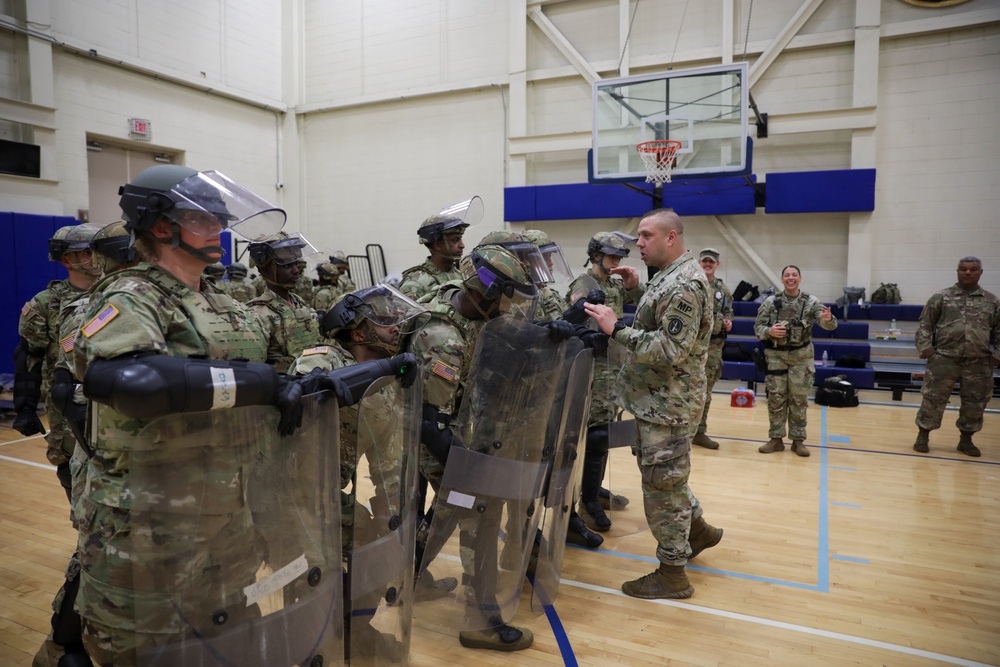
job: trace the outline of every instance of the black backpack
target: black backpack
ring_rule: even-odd
[[[860,404],[855,387],[848,381],[844,375],[838,375],[826,379],[817,389],[815,397],[816,404],[832,407],[856,407]]]
[[[742,343],[735,341],[728,341],[724,343],[722,350],[722,359],[725,361],[741,362],[748,361],[753,361],[752,353]],[[752,343],[748,343],[752,347],[756,346]]]
[[[741,280],[732,294],[734,303],[736,301],[755,301],[759,295],[759,291],[758,287],[751,284],[746,281]]]
[[[880,283],[880,286],[872,293],[871,302],[877,304],[897,304],[901,303],[901,296],[897,284],[893,283]]]

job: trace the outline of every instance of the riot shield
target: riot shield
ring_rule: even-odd
[[[343,601],[339,479],[338,408],[334,395],[326,392],[303,398],[303,424],[295,435],[282,438],[277,434],[278,410],[261,406],[172,415],[154,420],[128,442],[132,504],[128,545],[132,567],[124,586],[133,605],[138,666],[174,666],[343,664]]]
[[[590,389],[594,367],[592,350],[585,349],[578,352],[570,365],[561,395],[560,428],[555,435],[557,443],[545,496],[545,512],[532,593],[531,606],[534,613],[540,614],[553,603],[558,593],[561,569],[571,511],[579,495],[587,423],[590,404]]]
[[[349,665],[407,665],[411,631],[415,550],[417,470],[422,385],[417,383],[405,390],[394,377],[384,377],[370,386],[358,406],[356,462],[352,494],[354,498],[353,544],[348,552],[349,644]]]
[[[559,383],[564,377],[567,346],[552,342],[545,328],[504,316],[486,323],[478,336],[462,406],[453,427],[466,447],[452,447],[433,509],[433,519],[428,534],[421,571],[433,566],[435,576],[453,576],[463,583],[449,595],[418,606],[416,613],[428,622],[450,630],[484,630],[509,622],[515,613],[540,516],[540,496],[553,449],[544,442]]]
[[[568,297],[569,305],[572,305],[581,298],[586,299],[590,292],[594,290],[600,290],[601,288],[598,282],[588,273],[584,273],[574,279],[570,286],[569,299]]]
[[[634,446],[637,442],[637,431],[634,419],[623,419],[621,411],[617,411],[617,419],[610,422],[608,426],[609,436],[609,449]],[[612,339],[609,343],[607,353],[608,366],[615,379],[610,386],[611,395],[610,400],[615,401],[617,378],[625,363],[628,350],[624,345]]]

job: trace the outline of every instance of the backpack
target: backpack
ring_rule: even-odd
[[[733,301],[754,301],[760,293],[756,286],[752,285],[746,281],[741,280],[732,294]]]
[[[744,345],[736,341],[728,341],[724,343],[722,350],[722,359],[726,361],[741,362],[754,360],[751,353]]]
[[[893,283],[880,283],[880,287],[875,290],[872,295],[871,302],[877,304],[897,304],[901,303],[901,296],[897,284]]]
[[[860,404],[855,387],[848,381],[844,375],[838,375],[826,379],[817,389],[815,399],[815,404],[833,407],[856,407]]]

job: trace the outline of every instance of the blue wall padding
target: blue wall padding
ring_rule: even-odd
[[[642,193],[621,184],[604,184],[576,183],[556,185],[509,187],[504,190],[504,220],[512,222],[551,220],[612,218],[640,216],[653,208],[653,185],[642,183],[637,185]],[[753,188],[744,177],[727,177],[703,180],[681,181],[663,185],[663,206],[673,208],[682,216],[752,214],[756,211]]]
[[[803,213],[873,211],[875,206],[875,169],[848,169],[842,170],[778,173],[767,173],[765,213]]]
[[[916,304],[867,304],[863,307],[853,303],[849,308],[849,320],[877,320],[889,322],[894,319],[898,321],[918,321],[924,305]],[[832,309],[833,314],[843,320],[843,311],[842,307],[834,305]]]
[[[728,380],[740,380],[748,382],[755,381],[757,375],[754,363],[749,362],[723,361],[721,378]]]
[[[749,317],[756,317],[758,311],[761,304],[756,302],[734,302],[733,304],[734,316]]]
[[[814,339],[849,339],[868,340],[869,336],[869,327],[867,322],[849,322],[839,321],[836,329],[832,330],[827,330],[814,323],[812,330],[812,335]]]
[[[17,326],[22,306],[36,294],[44,289],[49,281],[66,278],[67,272],[60,264],[48,261],[48,241],[57,229],[63,226],[77,224],[78,220],[69,216],[57,216],[16,213],[0,213],[0,276],[4,284],[3,295],[0,299],[0,310],[3,314],[0,330],[0,372],[13,373],[12,353],[18,341]]]

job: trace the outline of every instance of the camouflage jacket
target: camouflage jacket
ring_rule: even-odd
[[[227,282],[222,283],[222,289],[234,299],[242,303],[247,303],[258,295],[252,283],[246,280],[232,280]]]
[[[534,316],[535,319],[541,321],[549,321],[559,319],[568,307],[565,302],[554,289],[548,286],[545,286],[540,289],[539,296]]]
[[[195,292],[167,272],[152,264],[142,263],[137,266],[116,272],[96,285],[84,323],[76,337],[73,353],[77,378],[83,378],[88,364],[98,359],[112,359],[126,355],[147,352],[183,357],[196,356],[213,359],[242,359],[262,363],[266,356],[265,337],[257,319],[240,304],[203,281],[201,292]],[[150,421],[128,418],[107,405],[92,402],[88,422],[91,446],[95,455],[88,463],[83,493],[93,503],[129,510],[132,497],[128,484],[130,443]]]
[[[931,347],[937,353],[947,357],[970,358],[992,357],[995,362],[1000,362],[1000,299],[993,294],[980,288],[968,292],[956,284],[931,296],[921,313],[915,339],[916,348],[922,357]]]
[[[286,372],[291,364],[303,350],[317,345],[321,339],[317,314],[301,297],[290,291],[290,303],[285,300],[269,289],[265,294],[250,301],[247,306],[259,319],[267,341],[267,362],[274,364],[277,372]]]
[[[456,268],[448,272],[442,272],[434,265],[428,256],[426,261],[420,265],[408,269],[403,272],[402,279],[399,289],[405,295],[416,300],[435,291],[441,285],[452,280],[461,280],[461,273]]]
[[[43,391],[47,392],[58,356],[59,344],[59,316],[63,302],[71,300],[87,292],[75,287],[66,279],[49,283],[46,289],[37,294],[23,306],[18,325],[18,333],[27,343],[31,352],[44,352],[43,369]],[[32,353],[29,357],[29,368],[35,363],[36,355]]]
[[[432,318],[409,342],[409,351],[415,354],[421,364],[423,381],[423,401],[454,417],[457,413],[467,379],[464,374],[470,366],[477,336],[484,322],[466,319],[453,306],[451,300],[456,291],[462,289],[460,280],[444,284],[427,306]]]
[[[713,299],[714,313],[711,346],[721,349],[724,342],[722,335],[724,328],[723,319],[732,320],[734,313],[732,302],[732,296],[730,290],[720,278],[715,278],[710,285],[711,295]]]
[[[769,347],[780,349],[791,347],[804,347],[812,342],[812,323],[818,323],[823,329],[834,330],[837,326],[837,320],[834,315],[829,322],[820,319],[823,309],[823,304],[818,298],[800,291],[798,295],[792,297],[783,292],[766,298],[759,308],[754,325],[755,336]],[[769,328],[777,322],[787,322],[792,323],[797,321],[802,323],[801,333],[793,334],[790,330],[784,338],[773,339],[768,332]]]
[[[645,292],[637,308],[633,325],[616,333],[613,339],[627,347],[626,360],[617,378],[617,393],[621,407],[643,421],[671,425],[697,425],[703,409],[706,386],[705,366],[713,318],[713,309],[707,278],[698,263],[688,251],[659,272],[647,283]]]
[[[641,285],[632,289],[627,289],[621,277],[617,275],[611,275],[607,280],[601,280],[591,267],[584,275],[591,277],[605,294],[605,304],[614,310],[618,319],[622,319],[624,305],[638,303],[642,296],[645,288]],[[578,283],[583,276],[582,275],[571,283],[566,296],[567,303],[571,300],[571,295],[576,291]]]
[[[312,302],[313,309],[321,313],[326,313],[344,297],[348,292],[343,291],[339,285],[321,285],[314,294]]]

